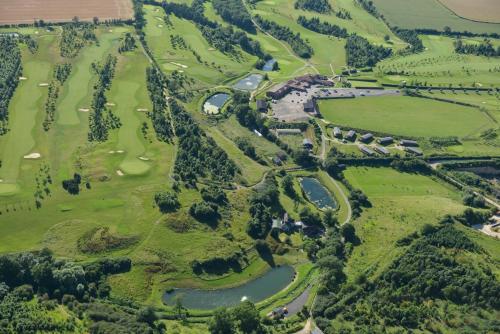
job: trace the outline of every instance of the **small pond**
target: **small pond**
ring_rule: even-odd
[[[192,289],[175,289],[171,292],[165,293],[162,298],[164,303],[171,306],[174,305],[177,297],[181,298],[183,306],[187,308],[205,310],[214,309],[220,307],[228,307],[236,305],[242,301],[247,300],[256,303],[272,296],[285,288],[293,281],[295,274],[294,269],[290,266],[281,266],[273,268],[262,276],[243,285],[231,288],[210,290]]]
[[[265,71],[273,71],[274,63],[275,65],[276,61],[275,59],[271,59],[267,61],[266,62],[263,67],[262,70]]]
[[[335,200],[328,190],[315,178],[311,177],[305,177],[300,179],[300,184],[308,199],[315,204],[318,208],[323,209],[327,209],[329,208],[334,209],[338,206]]]
[[[252,91],[253,90],[257,89],[257,88],[262,80],[263,80],[263,76],[260,74],[252,74],[244,78],[239,81],[233,86],[235,89]]]
[[[221,109],[230,97],[230,95],[226,93],[217,93],[208,98],[205,102],[203,106],[203,111],[208,114],[217,114],[219,113]]]

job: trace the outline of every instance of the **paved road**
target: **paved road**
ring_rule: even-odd
[[[308,286],[301,294],[285,306],[287,308],[288,312],[286,316],[286,317],[290,317],[299,313],[307,302],[308,299],[310,294],[311,286]]]

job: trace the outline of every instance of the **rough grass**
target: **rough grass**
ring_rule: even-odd
[[[122,236],[112,232],[109,227],[97,227],[90,230],[83,235],[78,239],[78,248],[81,252],[86,253],[99,253],[114,250],[116,249],[129,247],[138,241],[138,236]]]
[[[372,204],[371,208],[365,209],[360,218],[354,222],[357,235],[362,240],[359,246],[355,247],[346,267],[346,272],[351,280],[361,273],[365,273],[370,276],[381,272],[402,251],[394,245],[397,240],[419,229],[425,224],[436,224],[442,215],[459,213],[464,209],[457,190],[448,185],[418,174],[401,173],[389,168],[372,168],[361,167],[357,168],[348,168],[343,174],[354,187],[362,190],[368,197]]]
[[[384,96],[382,97],[364,97],[352,99],[324,100],[319,103],[322,115],[331,122],[345,127],[352,127],[404,136],[427,137],[435,136],[439,137],[454,136],[462,137],[477,133],[491,126],[491,120],[477,109],[445,102],[441,102],[428,99],[403,96]]]
[[[427,28],[443,30],[445,26],[449,26],[453,31],[468,31],[476,33],[500,33],[500,24],[492,24],[476,22],[461,18],[456,15],[437,0],[419,0],[418,7],[413,1],[407,0],[374,0],[373,2],[378,9],[392,25],[404,28],[414,29],[417,28]]]

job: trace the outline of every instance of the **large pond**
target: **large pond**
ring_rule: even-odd
[[[183,306],[192,309],[208,310],[220,307],[227,307],[234,306],[245,300],[255,303],[259,302],[281,291],[293,281],[295,274],[294,268],[287,266],[280,266],[272,269],[262,276],[243,285],[231,288],[210,290],[192,289],[175,289],[171,292],[165,293],[162,298],[164,303],[171,306],[175,304],[177,297],[181,299]]]
[[[327,209],[329,208],[334,209],[338,206],[335,200],[328,190],[315,178],[309,177],[305,177],[300,179],[300,183],[302,188],[309,200],[315,204],[318,208],[323,209]]]
[[[211,96],[211,97],[206,100],[203,106],[203,111],[208,114],[215,114],[219,113],[221,109],[230,97],[230,95],[225,93],[218,93]]]
[[[276,61],[275,59],[271,59],[267,61],[266,62],[263,67],[262,70],[265,71],[273,71],[274,63],[275,65]]]
[[[257,88],[262,80],[263,80],[263,76],[260,74],[252,74],[244,78],[239,81],[233,86],[235,89],[251,91],[257,89]]]

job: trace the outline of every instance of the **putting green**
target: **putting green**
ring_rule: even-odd
[[[46,96],[47,86],[38,86],[42,83],[47,83],[50,75],[51,64],[44,60],[42,51],[34,55],[23,49],[23,76],[28,78],[28,80],[20,81],[9,106],[9,126],[10,130],[4,137],[0,139],[0,148],[2,165],[0,169],[0,177],[3,181],[0,185],[0,193],[11,193],[20,189],[16,184],[23,156],[29,154],[31,149],[35,146],[35,141],[32,132],[35,126],[37,113],[42,110],[43,96]],[[39,49],[43,49],[50,38],[47,38]]]
[[[63,88],[59,101],[56,113],[57,115],[57,123],[60,125],[78,125],[80,122],[79,113],[79,109],[90,109],[90,104],[94,81],[91,66],[93,62],[101,61],[113,45],[112,40],[117,37],[111,33],[104,33],[99,39],[99,45],[94,44],[83,49],[77,57],[76,61],[73,65],[72,71]]]

